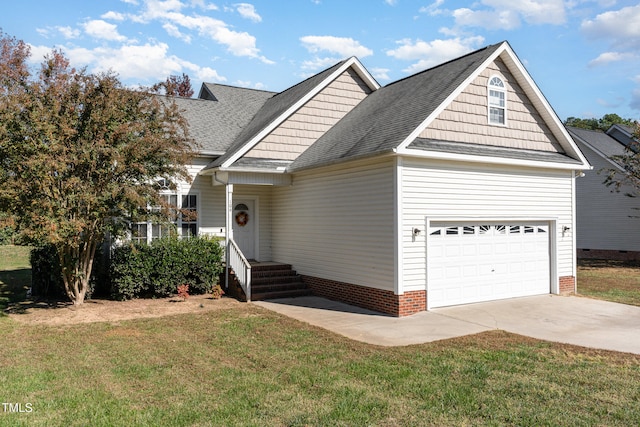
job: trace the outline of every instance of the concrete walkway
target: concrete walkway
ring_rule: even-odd
[[[255,302],[255,304],[285,315],[334,332],[352,339],[383,346],[399,346],[423,343],[473,334],[489,330],[498,329],[539,339],[601,349],[640,354],[640,307],[631,306],[586,298],[544,295],[538,296],[480,303],[436,309],[401,318],[397,318],[318,297],[305,297]]]

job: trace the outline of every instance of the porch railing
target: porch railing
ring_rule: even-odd
[[[234,273],[246,296],[247,301],[251,301],[251,265],[245,257],[235,241],[233,239],[229,239],[229,266],[233,269]]]

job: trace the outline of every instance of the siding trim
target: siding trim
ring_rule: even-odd
[[[536,168],[572,170],[590,170],[592,167],[587,163],[579,164],[561,163],[557,163],[501,157],[489,156],[482,156],[476,155],[433,151],[410,149],[404,149],[402,155],[413,157],[464,162],[479,163],[485,164],[492,163],[498,165],[509,165]]]
[[[403,183],[402,175],[403,167],[403,159],[400,157],[396,157],[394,164],[394,239],[394,254],[395,258],[394,263],[394,291],[396,295],[400,295],[404,293],[402,274],[403,268],[403,246],[402,242],[403,222],[403,214],[402,203],[403,193],[402,195]]]

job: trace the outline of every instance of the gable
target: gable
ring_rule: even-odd
[[[352,68],[348,68],[327,86],[314,96],[300,108],[264,138],[245,155],[244,157],[286,160],[294,160],[366,97],[372,90]]]
[[[502,60],[498,57],[483,70],[420,134],[419,138],[441,141],[459,142],[501,147],[563,153],[562,147],[513,75]],[[507,115],[506,126],[488,124],[488,81],[493,76],[499,76],[506,85],[506,111]]]

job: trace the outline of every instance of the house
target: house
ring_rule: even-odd
[[[624,171],[623,167],[614,158],[625,153],[626,148],[633,139],[633,132],[629,127],[615,124],[606,133],[597,131],[568,127],[568,131],[593,167],[591,171],[584,171],[585,176],[576,182],[577,203],[577,257],[582,258],[616,259],[623,260],[640,260],[640,202],[636,199],[625,195],[633,190],[627,186],[622,187],[618,193],[612,186],[605,186],[604,181],[609,170]]]
[[[576,284],[575,197],[576,177],[590,166],[508,43],[493,45],[382,87],[356,58],[346,59],[282,92],[276,93],[204,83],[198,99],[178,99],[191,125],[193,136],[201,143],[201,155],[191,166],[193,183],[181,186],[175,198],[198,212],[196,223],[178,224],[183,229],[226,237],[228,261],[249,300],[252,296],[252,270],[261,262],[290,264],[312,293],[400,317],[436,307],[539,294],[574,292]]]

